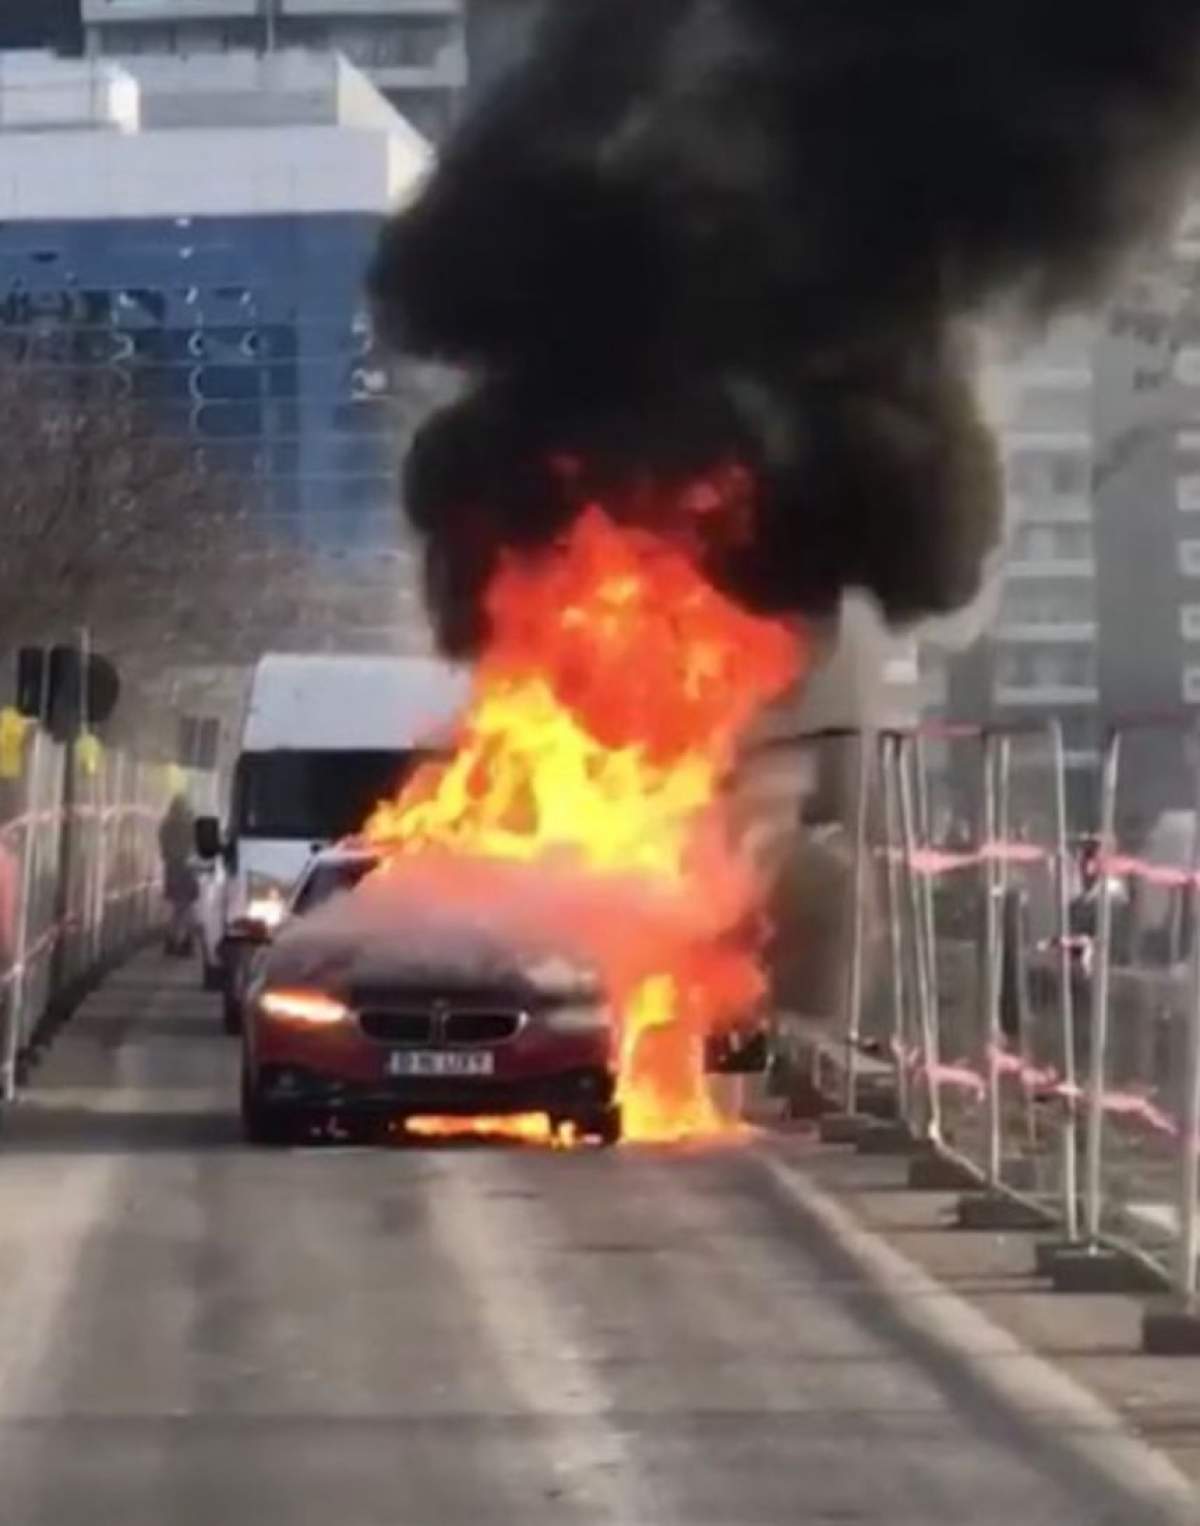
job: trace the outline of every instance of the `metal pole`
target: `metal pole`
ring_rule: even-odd
[[[997,840],[998,738],[989,733],[984,740],[982,761],[984,818],[983,823],[984,853],[983,862],[984,922],[984,1011],[983,1015],[984,1071],[986,1078],[986,1176],[988,1185],[994,1187],[1000,1182],[1002,1153],[999,1084],[999,1057],[1001,1041],[999,975],[999,918],[996,846]]]
[[[924,935],[928,952],[928,967],[929,997],[932,1009],[940,1014],[939,970],[936,955],[937,948],[934,887],[932,877],[926,874],[921,881],[924,922]],[[915,763],[917,773],[916,812],[917,837],[927,845],[933,845],[932,817],[929,786],[929,773],[924,737],[918,732],[914,739]]]
[[[1200,1187],[1200,988],[1200,730],[1193,734],[1196,799],[1189,893],[1193,907],[1189,1003],[1183,1103],[1181,1113],[1178,1264],[1176,1270],[1177,1290],[1184,1299],[1191,1299],[1196,1291],[1196,1265],[1200,1242],[1200,1212],[1197,1207]]]
[[[1070,936],[1070,865],[1068,839],[1064,741],[1061,722],[1054,718],[1049,724],[1055,787],[1056,911],[1063,1092],[1063,1115],[1061,1131],[1063,1217],[1067,1239],[1071,1244],[1078,1240],[1079,1226],[1077,1166],[1078,1103],[1075,1052],[1075,1034]]]
[[[7,1019],[5,1024],[3,1057],[0,1069],[0,1100],[12,1101],[16,1095],[17,1070],[22,1037],[26,987],[26,964],[30,943],[30,922],[33,896],[34,868],[38,853],[43,738],[40,723],[35,723],[26,766],[27,773],[24,803],[25,817],[20,885],[14,941],[13,979],[10,984]]]
[[[1100,1236],[1102,1207],[1103,1134],[1108,1026],[1108,1005],[1112,907],[1108,861],[1113,851],[1121,749],[1121,732],[1114,730],[1106,747],[1102,779],[1100,834],[1100,854],[1096,936],[1093,951],[1085,1189],[1085,1226],[1088,1242],[1094,1246]]]
[[[905,1005],[906,992],[899,865],[897,859],[899,848],[897,828],[897,787],[896,771],[898,748],[894,738],[883,738],[879,749],[883,791],[886,891],[892,987],[892,1046],[896,1072],[896,1096],[898,1117],[905,1122],[911,1122],[909,1111],[910,1106]]]
[[[867,826],[871,752],[867,734],[864,730],[857,738],[858,760],[854,826],[854,867],[851,882],[851,944],[846,993],[846,1061],[845,1112],[852,1115],[857,1111],[859,1049],[862,1029],[864,944],[865,940],[865,898],[867,875]]]
[[[109,813],[119,808],[122,757],[118,753],[112,765],[110,782],[113,788],[101,788],[98,772],[96,780],[97,848],[93,887],[93,932],[92,961],[97,962],[107,951],[108,910],[107,883],[109,868],[109,851],[110,821],[116,818]],[[105,768],[105,777],[109,780],[109,770]]]
[[[929,971],[930,952],[926,942],[922,898],[917,876],[917,844],[915,832],[912,779],[910,766],[911,752],[902,739],[899,744],[899,804],[910,918],[914,930],[916,993],[926,1079],[929,1118],[926,1137],[936,1142],[941,1140],[940,1067],[937,1016],[932,1004]]]

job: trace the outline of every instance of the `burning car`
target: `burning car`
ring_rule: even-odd
[[[386,895],[372,896],[363,883],[379,865],[378,855],[354,847],[315,853],[294,891],[289,915],[273,942],[261,950],[251,977],[243,1039],[242,1116],[246,1139],[257,1144],[284,1143],[326,1117],[345,1120],[544,1115],[552,1132],[565,1129],[610,1145],[621,1135],[621,1114],[615,1098],[617,1062],[614,1020],[597,977],[585,966],[534,940],[518,947],[511,934],[465,918],[459,908],[405,903],[401,920]]]

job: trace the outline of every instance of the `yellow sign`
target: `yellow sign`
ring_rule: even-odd
[[[81,767],[87,776],[94,776],[98,773],[103,755],[103,746],[94,735],[85,731],[80,736],[76,745],[77,756]]]
[[[12,707],[0,708],[0,779],[19,779],[23,771],[25,733],[31,722]]]
[[[166,782],[168,794],[172,797],[187,792],[187,776],[183,769],[175,763],[166,765]]]

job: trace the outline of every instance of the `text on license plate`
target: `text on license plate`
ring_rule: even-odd
[[[398,1051],[389,1055],[389,1073],[394,1076],[421,1077],[472,1077],[493,1075],[494,1055],[489,1052]]]

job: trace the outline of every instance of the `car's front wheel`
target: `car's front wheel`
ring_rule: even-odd
[[[231,989],[229,973],[226,972],[222,988],[222,1022],[225,1033],[236,1034],[241,1032],[243,1024],[242,1004],[240,997]]]
[[[613,1104],[580,1115],[572,1120],[580,1137],[606,1147],[612,1147],[619,1143],[623,1134],[623,1120],[620,1105]]]
[[[252,1080],[247,1069],[243,1068],[241,1087],[241,1120],[243,1137],[248,1144],[267,1147],[281,1147],[291,1142],[297,1133],[296,1121],[288,1113],[264,1099],[259,1089]]]

